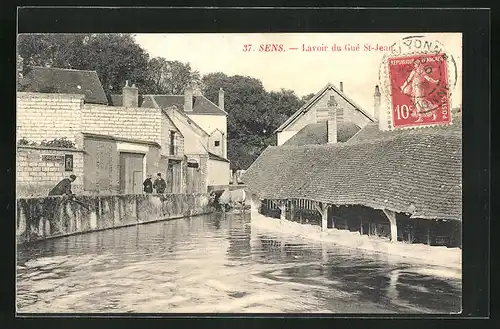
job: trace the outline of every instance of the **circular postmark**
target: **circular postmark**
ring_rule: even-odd
[[[390,47],[391,51],[384,54],[379,69],[379,79],[381,91],[390,107],[386,110],[393,128],[430,124],[451,123],[450,95],[457,82],[457,67],[453,57],[440,42],[432,40],[422,36],[410,36],[397,41]]]

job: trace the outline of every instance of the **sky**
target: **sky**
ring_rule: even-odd
[[[245,75],[260,79],[267,91],[276,91],[282,88],[294,90],[299,97],[312,93],[316,93],[329,82],[337,86],[342,82],[344,92],[367,111],[373,112],[373,97],[375,85],[380,84],[379,73],[381,61],[389,46],[405,37],[419,35],[424,35],[426,39],[440,42],[448,54],[451,54],[457,65],[457,82],[451,93],[452,108],[461,104],[462,50],[462,37],[460,33],[407,33],[403,34],[387,33],[254,33],[250,34],[139,34],[135,36],[137,43],[147,51],[151,57],[163,57],[169,60],[177,60],[190,63],[192,69],[199,71],[202,75],[213,72],[222,72],[228,75]],[[259,52],[260,45],[281,44],[285,51]],[[304,47],[318,47],[320,51],[304,51]],[[250,51],[244,51],[246,45],[251,45]],[[372,50],[366,50],[365,45],[371,45]],[[383,50],[373,49],[378,46]]]

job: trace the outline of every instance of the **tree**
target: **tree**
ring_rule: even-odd
[[[157,57],[150,60],[148,66],[148,93],[155,94],[171,94],[175,95],[182,94],[184,90],[187,86],[199,86],[201,83],[201,78],[199,72],[192,70],[190,64],[177,61],[169,61],[161,57]]]
[[[301,102],[304,104],[308,101],[313,97],[316,95],[314,93],[310,93],[310,94],[305,95],[301,97]]]
[[[140,92],[144,92],[147,86],[148,62],[149,56],[135,41],[131,34],[21,34],[18,38],[18,54],[25,59],[24,63],[28,65],[47,66],[85,70],[96,70],[106,94],[121,93],[121,89],[125,84],[125,80],[129,80],[139,87]]]

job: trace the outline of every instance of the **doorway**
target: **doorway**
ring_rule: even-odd
[[[181,191],[181,161],[179,160],[174,160],[170,159],[168,162],[166,177],[167,188],[166,191],[170,193],[180,193]]]
[[[142,185],[144,180],[143,169],[144,154],[135,153],[121,152],[120,155],[120,193],[125,194],[142,194],[143,190]]]

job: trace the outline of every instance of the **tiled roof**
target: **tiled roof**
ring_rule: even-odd
[[[328,89],[331,89],[365,116],[372,122],[378,121],[374,117],[357,104],[350,98],[348,96],[338,89],[333,85],[333,84],[329,83],[312,97],[300,108],[281,125],[274,131],[274,133],[282,131],[297,118],[303,113],[307,111]]]
[[[379,130],[378,122],[369,123],[362,129],[351,138],[348,142],[351,143],[355,143],[371,141],[382,139],[398,135],[419,134],[423,131],[427,133],[446,134],[455,134],[462,135],[462,121],[461,117],[456,117],[458,118],[453,118],[452,124],[446,125],[441,125],[425,127],[425,126],[413,128],[400,129],[396,129],[391,131],[383,131]]]
[[[282,145],[290,145],[301,146],[305,145],[326,144],[328,140],[327,131],[327,122],[320,123],[316,123],[307,125],[298,132],[292,137]],[[348,140],[360,130],[358,126],[350,122],[345,122],[337,124],[337,142],[345,142]]]
[[[96,71],[90,71],[56,68],[52,68],[33,66],[29,66],[27,74],[22,78],[21,85],[21,91],[31,92],[50,93],[81,94],[85,95],[85,103],[109,104]]]
[[[207,114],[222,115],[226,115],[227,113],[221,109],[219,107],[203,96],[193,96],[193,111],[188,114]],[[180,110],[184,109],[184,95],[149,95],[152,96],[160,108],[166,108],[172,106],[176,106]]]
[[[243,180],[251,191],[263,199],[282,199],[301,198],[338,205],[362,205],[377,209],[385,209],[397,212],[410,212],[413,218],[444,219],[462,220],[462,158],[461,135],[456,133],[441,133],[423,129],[416,132],[407,133],[401,132],[385,138],[367,142],[301,146],[271,146],[266,149],[244,174]]]

